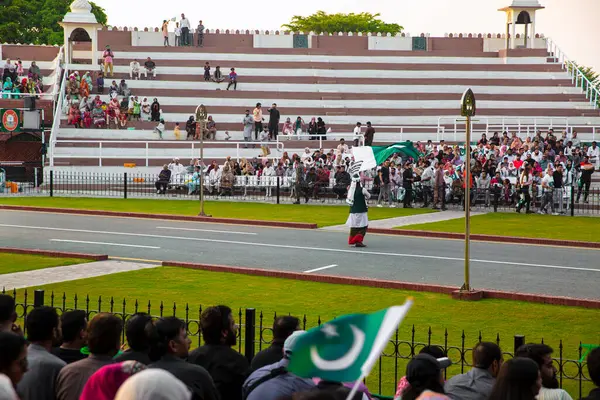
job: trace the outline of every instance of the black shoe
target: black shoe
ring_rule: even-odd
[[[446,207],[442,207],[441,209],[442,211],[446,211],[448,209]]]
[[[356,242],[355,247],[359,248],[363,248],[368,247],[365,244],[361,243],[357,243]]]
[[[292,203],[293,204],[301,204],[299,200]]]

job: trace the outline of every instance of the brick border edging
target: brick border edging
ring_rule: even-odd
[[[46,256],[51,257],[55,257],[76,258],[85,259],[95,261],[103,261],[108,260],[109,256],[107,255],[103,255],[87,253],[78,253],[70,252],[52,251],[32,249],[28,249],[5,247],[0,247],[0,253],[7,253],[24,254]]]
[[[322,283],[341,284],[389,289],[397,289],[424,292],[428,292],[452,295],[459,287],[398,281],[384,280],[369,278],[362,278],[343,276],[309,274],[277,270],[269,270],[257,268],[241,267],[207,264],[167,261],[163,261],[162,266],[169,267],[177,267],[217,272],[225,272],[256,276],[290,279]],[[554,305],[600,309],[600,300],[565,297],[492,290],[482,290],[484,299],[497,299],[521,301]]]
[[[563,247],[577,247],[591,249],[600,249],[600,242],[590,242],[552,239],[500,236],[480,234],[471,234],[470,239],[478,241],[514,244],[525,244],[548,245]],[[460,240],[464,239],[464,234],[447,232],[424,231],[395,229],[373,228],[368,228],[369,233],[392,235],[418,237],[449,239],[456,239]]]
[[[238,219],[191,216],[179,215],[142,213],[79,209],[61,208],[25,206],[6,205],[0,204],[0,209],[20,211],[49,212],[82,215],[125,217],[148,219],[154,219],[180,221],[187,222],[199,222],[216,223],[238,225],[249,225],[269,227],[279,227],[301,229],[317,229],[317,224],[308,223],[253,220]]]

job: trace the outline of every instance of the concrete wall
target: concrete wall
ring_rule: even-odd
[[[498,52],[498,51],[506,48],[507,39],[504,37],[499,38],[495,37],[496,38],[485,38],[483,46],[485,52]],[[529,38],[527,45],[529,47],[531,43],[531,40],[534,40],[534,49],[547,49],[546,38],[535,38],[533,39]],[[524,47],[524,38],[516,38],[517,47]]]
[[[312,48],[326,50],[340,54],[344,54],[344,51],[361,50],[368,50],[368,37],[364,36],[337,36],[339,35],[332,36],[320,35],[312,37]]]
[[[277,35],[257,34],[253,34],[253,48],[294,48],[293,35]]]
[[[15,45],[5,44],[0,46],[0,59],[4,60],[8,58],[15,60],[20,57],[22,60],[39,61],[53,61],[59,53],[59,47],[52,46],[24,45]]]
[[[383,50],[406,51],[412,51],[412,37],[407,37],[397,36],[393,37],[381,36],[382,37],[374,36],[370,36],[368,39],[368,50]]]
[[[464,37],[460,38],[454,37],[443,38],[433,37],[428,39],[428,51],[452,51],[464,53],[479,53],[483,51],[483,38],[472,38]]]

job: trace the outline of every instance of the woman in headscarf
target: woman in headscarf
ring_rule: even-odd
[[[110,102],[109,101],[108,109],[109,113],[108,124],[110,124],[110,120],[114,118],[115,125],[118,129],[118,124],[120,113],[120,105],[117,99],[118,98],[112,98]]]
[[[160,105],[158,102],[157,98],[154,98],[153,102],[151,106],[151,121],[156,121],[156,122],[160,121]]]
[[[295,122],[294,127],[294,133],[295,133],[299,136],[301,135],[304,130],[305,124],[304,120],[300,117],[302,116],[298,116]]]
[[[106,122],[106,117],[104,112],[102,109],[102,103],[95,102],[94,107],[92,111],[92,121],[93,125],[97,128],[101,128],[105,126]]]
[[[131,91],[128,87],[127,83],[126,83],[125,79],[122,79],[119,85],[118,90],[118,94],[124,96],[124,97],[128,97],[131,95]]]
[[[139,121],[140,120],[141,112],[141,104],[139,101],[138,96],[134,97],[133,106],[133,110],[132,119],[134,118]]]
[[[194,120],[194,116],[190,116],[188,120],[189,121],[186,121],[185,129],[187,134],[186,140],[190,139],[190,136],[192,139],[196,139],[196,123]]]
[[[86,71],[82,79],[83,82],[85,80],[88,86],[90,94],[92,92],[93,88],[93,83],[92,78],[89,71]]]
[[[69,82],[67,90],[68,90],[68,94],[70,95],[72,100],[79,100],[80,90],[75,77],[74,76],[70,76],[69,78]]]
[[[129,379],[121,386],[116,395],[115,400],[191,400],[192,396],[191,392],[183,383],[170,373],[161,369],[155,368],[142,371]]]
[[[13,89],[13,85],[12,81],[10,77],[6,77],[3,86],[3,94],[2,98],[5,99],[9,99],[11,98],[11,94]]]
[[[141,104],[141,120],[144,121],[150,121],[150,114],[151,108],[147,98],[145,96]]]
[[[231,165],[231,161],[227,161],[225,164],[222,172],[220,190],[221,190],[220,194],[221,196],[226,193],[231,196],[234,182],[235,178],[232,169]]]
[[[283,125],[282,130],[282,134],[288,136],[288,140],[294,133],[294,128],[291,122],[291,119],[288,117]]]
[[[312,117],[310,122],[308,126],[307,132],[309,136],[309,140],[315,140],[318,138],[314,135],[316,135],[318,131],[318,129],[315,117]]]
[[[38,75],[38,77],[41,73],[40,69],[37,65],[35,61],[32,61],[31,65],[28,71],[30,73],[33,75]]]
[[[119,88],[116,82],[116,81],[113,80],[110,87],[109,88],[109,92],[110,98],[113,98],[118,96]]]
[[[88,380],[84,388],[79,400],[113,400],[119,389],[128,378],[141,371],[146,369],[145,365],[136,361],[125,361],[123,362],[107,365],[95,372]]]
[[[81,119],[81,113],[77,104],[73,103],[70,108],[69,110],[68,117],[67,121],[68,125],[73,125],[79,128],[79,124]]]

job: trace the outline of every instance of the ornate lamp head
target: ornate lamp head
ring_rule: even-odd
[[[196,120],[199,121],[205,121],[207,117],[207,112],[206,107],[202,104],[196,108]]]
[[[476,102],[475,97],[473,92],[469,87],[464,93],[461,99],[461,116],[466,117],[473,117],[476,113]]]

